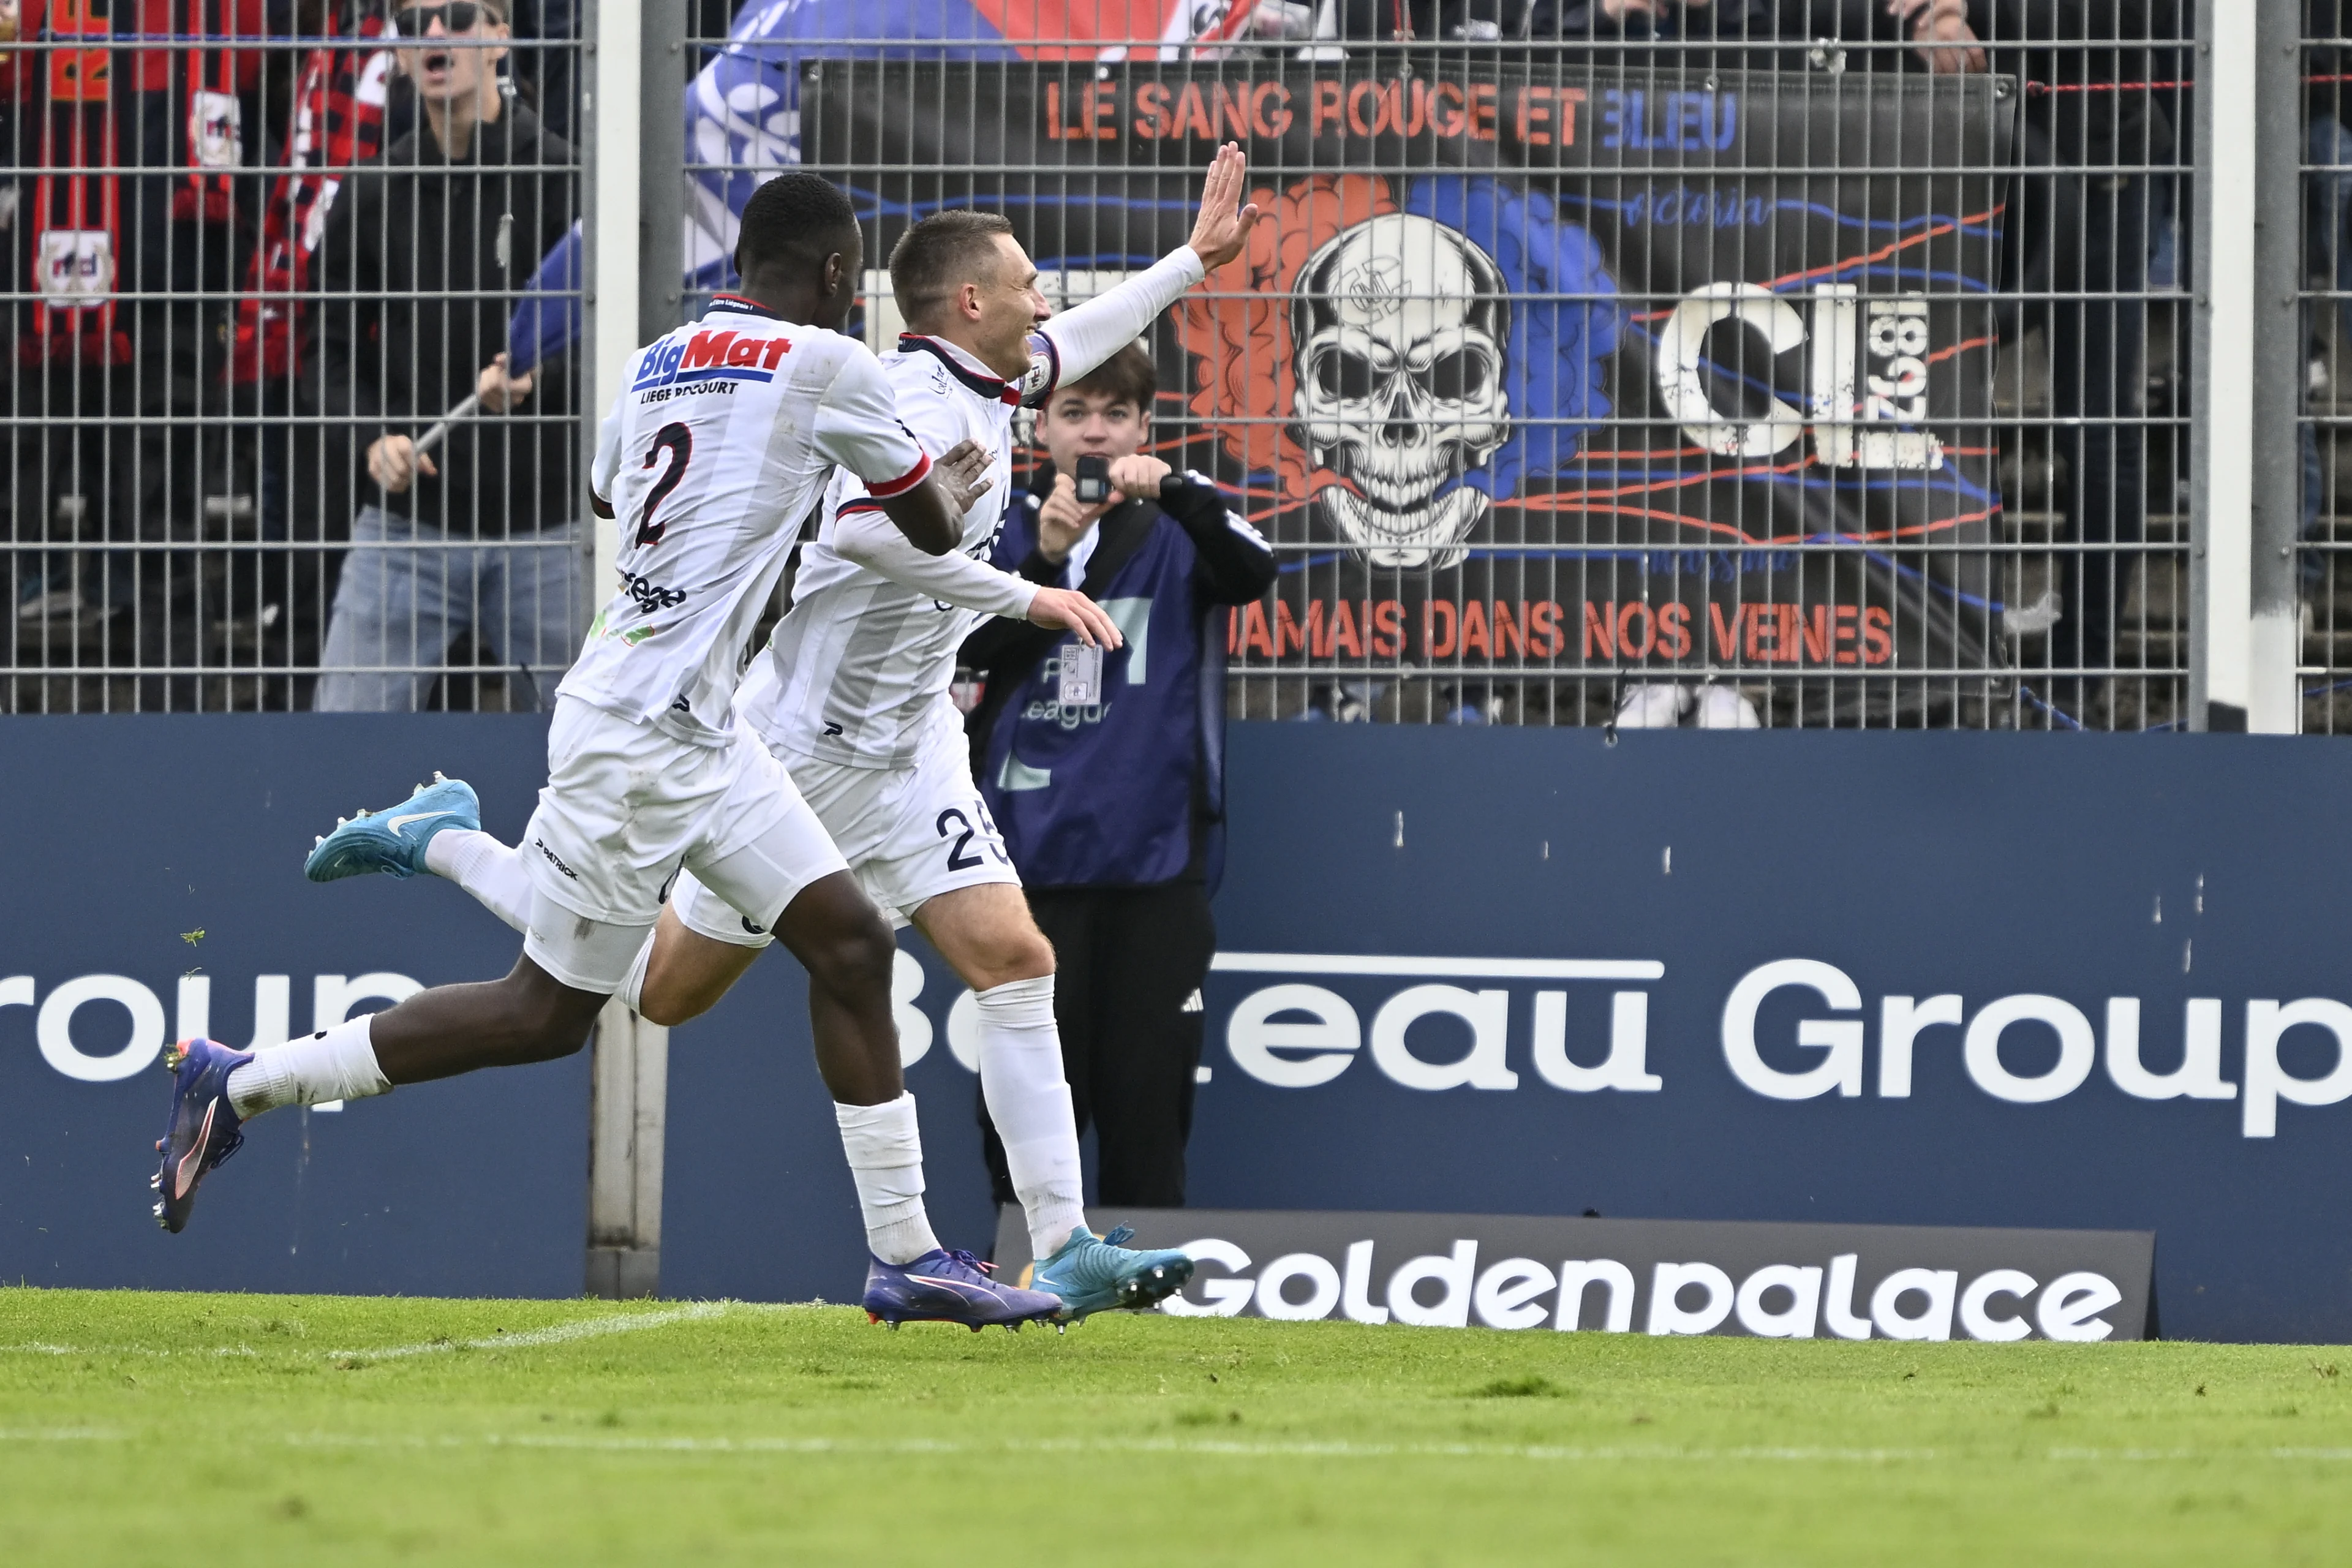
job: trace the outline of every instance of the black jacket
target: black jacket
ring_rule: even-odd
[[[568,353],[537,366],[532,392],[509,419],[457,425],[433,456],[438,477],[419,476],[405,493],[386,496],[364,475],[364,450],[379,435],[421,433],[475,390],[479,371],[506,348],[515,298],[578,212],[576,154],[523,104],[512,103],[497,121],[478,125],[465,157],[447,159],[425,119],[386,150],[379,163],[350,176],[337,195],[320,248],[320,285],[327,293],[315,339],[320,405],[330,416],[351,416],[352,455],[362,499],[464,537],[496,538],[572,521],[579,492],[577,355]],[[402,298],[440,290],[458,298]]]
[[[1150,685],[1126,685],[1127,675],[1112,674],[1103,692],[1038,730],[1034,705],[1060,699],[1060,682],[1040,666],[1066,635],[1002,618],[984,624],[964,644],[963,659],[986,678],[986,693],[966,721],[978,778],[1025,879],[1038,886],[1148,886],[1176,879],[1214,880],[1222,859],[1223,697],[1223,617],[1214,608],[1257,600],[1278,576],[1277,560],[1264,541],[1232,521],[1215,487],[1182,473],[1164,480],[1158,500],[1129,500],[1102,516],[1083,583],[1067,583],[1068,566],[1049,562],[1035,546],[1041,498],[1052,491],[1053,469],[1046,466],[1007,521],[995,560],[1044,586],[1073,585],[1148,617],[1129,628],[1136,648],[1150,637]],[[1008,785],[992,771],[992,743],[1043,746],[1059,784],[1050,790]]]
[[[2061,165],[2165,163],[2173,156],[2174,132],[2161,107],[2173,94],[2144,85],[2175,79],[2181,69],[2180,41],[2188,37],[2191,0],[1968,0],[1969,24],[1987,50],[1990,70],[2021,79],[2028,87],[2022,110],[2027,124],[2046,138],[2051,155]],[[1782,28],[1792,36],[1885,44],[1908,41],[1908,34],[1877,0],[1788,0]],[[1906,47],[1871,54],[1876,69],[1925,69],[1913,49]]]
[[[1237,605],[1260,598],[1278,576],[1278,564],[1270,551],[1238,537],[1228,524],[1225,502],[1214,487],[1179,471],[1165,479],[1159,502],[1129,499],[1097,521],[1097,552],[1120,536],[1171,521],[1189,536],[1197,553],[1194,596],[1203,605]],[[966,727],[975,760],[985,749],[997,710],[1064,635],[1005,617],[984,621],[964,642],[959,659],[986,683],[987,694],[967,719]],[[1043,586],[1084,588],[1084,582],[1066,582],[1069,563],[1053,563],[1034,545],[1016,567],[1020,575]],[[1033,470],[1028,489],[1017,501],[1028,516],[1028,537],[1036,538],[1035,518],[1045,498],[1052,493],[1057,470],[1046,460]]]
[[[1773,49],[1781,36],[1772,0],[1716,0],[1706,5],[1671,4],[1656,15],[1633,10],[1612,19],[1600,0],[1533,0],[1526,34],[1546,58],[1559,58],[1601,68],[1707,70],[1713,68],[1801,68],[1798,55]]]

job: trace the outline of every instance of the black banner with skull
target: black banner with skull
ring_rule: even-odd
[[[1201,167],[1224,139],[1245,145],[1261,222],[1245,256],[1167,315],[1158,331],[1160,448],[1231,486],[1236,505],[1283,550],[1285,574],[1267,603],[1235,612],[1226,640],[1234,668],[1349,676],[1448,672],[1638,679],[1780,677],[1807,705],[1853,718],[1917,718],[1986,681],[2001,663],[1991,295],[1997,286],[2009,101],[1996,79],[1605,69],[1517,62],[1361,59],[1088,66],[828,60],[807,67],[802,101],[804,157],[855,192],[878,257],[914,216],[962,205],[1003,210],[1042,268],[1097,276],[1149,263],[1188,236]]]

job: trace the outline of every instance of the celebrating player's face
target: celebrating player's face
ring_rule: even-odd
[[[992,276],[975,280],[980,313],[973,329],[975,353],[996,373],[1010,379],[1021,374],[1029,363],[1028,336],[1053,313],[1037,286],[1039,272],[1018,242],[1009,235],[994,236],[997,256]]]

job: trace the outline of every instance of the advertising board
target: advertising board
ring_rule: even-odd
[[[1139,1247],[1181,1248],[1200,1266],[1192,1283],[1160,1309],[1174,1316],[1250,1316],[1293,1321],[1339,1319],[1368,1324],[1797,1338],[2089,1342],[2156,1336],[2149,1287],[2154,1237],[2150,1234],[1453,1215],[1105,1208],[1091,1215],[1097,1225],[1131,1226]],[[1017,1209],[1006,1209],[996,1237],[998,1268],[1025,1281],[1032,1258]]]
[[[2345,796],[2352,751],[2324,738],[1631,732],[1237,724],[1230,736],[1232,834],[1205,1021],[1188,1198],[1201,1208],[2151,1233],[2164,1334],[2217,1340],[2352,1340],[2352,1164],[2342,1157],[2352,1105],[2352,987],[2341,954],[2352,914],[2352,826],[2319,807]],[[181,1237],[154,1230],[144,1184],[163,1108],[162,1041],[196,1016],[233,1046],[372,1005],[406,987],[501,973],[519,942],[457,889],[430,879],[307,885],[298,870],[312,835],[359,803],[384,803],[434,766],[475,780],[494,831],[518,833],[543,773],[543,721],[524,718],[163,717],[15,720],[0,753],[0,807],[21,825],[0,906],[0,1085],[13,1113],[0,1155],[0,1278],[76,1284],[572,1294],[582,1282],[587,1074],[581,1059],[410,1088],[341,1112],[264,1118]],[[772,955],[708,1016],[672,1035],[662,1270],[666,1294],[850,1300],[865,1257],[830,1104],[811,1062],[800,972]],[[895,994],[908,1081],[921,1106],[933,1218],[950,1244],[984,1249],[996,1231],[974,1130],[974,1045],[961,984],[910,935]],[[1511,1245],[1510,1258],[1746,1265],[1746,1255],[1627,1256]],[[1874,1257],[1858,1245],[1756,1261],[1827,1269],[1841,1252]],[[2057,1263],[1990,1263],[2050,1282]]]

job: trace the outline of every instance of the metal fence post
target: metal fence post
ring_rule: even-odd
[[[2222,0],[2200,0],[2198,23],[2196,309],[2194,344],[2190,729],[2292,732],[2299,728],[2299,620],[2294,554],[2300,509],[2300,55],[2301,18],[2295,0],[2260,0],[2243,10]]]
[[[637,0],[641,10],[640,115],[635,155],[642,170],[654,172],[638,183],[638,283],[635,347],[678,326],[682,289],[685,174],[684,96],[687,76],[687,0]]]
[[[593,52],[589,219],[593,363],[591,431],[614,401],[632,351],[677,324],[682,268],[682,175],[668,173],[683,167],[684,0],[598,0],[589,47]],[[587,1290],[614,1298],[651,1294],[658,1289],[668,1031],[647,1023],[614,998],[600,1015],[593,1048]],[[614,520],[598,520],[593,583],[599,591],[612,581],[619,538]]]
[[[608,1003],[598,1021],[593,1068],[591,1155],[586,1290],[591,1295],[616,1299],[652,1295],[658,1291],[667,1058],[667,1029],[644,1021],[616,997]]]
[[[642,0],[592,0],[585,47],[592,62],[583,108],[588,122],[587,238],[589,442],[617,392],[629,353],[639,344],[639,288],[642,75]],[[592,600],[613,580],[617,534],[612,520],[595,519]]]
[[[2295,551],[2301,515],[2303,394],[2307,333],[2300,295],[2303,274],[2303,27],[2297,0],[2261,0],[2257,17],[2255,106],[2259,118],[2257,133],[2252,487],[2249,731],[2293,734],[2301,729],[2301,642]]]

